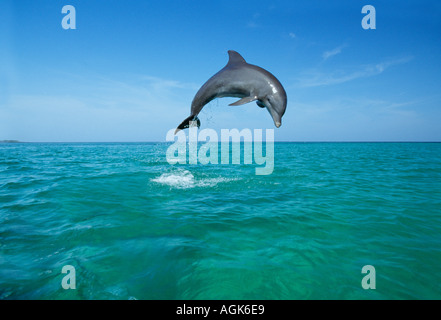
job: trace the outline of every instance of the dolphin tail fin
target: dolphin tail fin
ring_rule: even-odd
[[[195,125],[193,124],[189,124],[192,122],[196,122],[198,128],[199,128],[201,123],[198,117],[193,115],[191,115],[188,117],[176,128],[175,133],[175,134],[181,130],[188,128],[192,125]]]

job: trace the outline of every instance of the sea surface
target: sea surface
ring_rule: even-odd
[[[271,175],[255,175],[256,164],[169,164],[166,159],[168,143],[0,143],[0,299],[441,299],[441,143],[275,143],[274,170]],[[75,289],[63,289],[63,278],[74,273],[62,273],[63,267],[68,265],[75,268]],[[375,272],[362,273],[362,267],[374,266]],[[363,289],[362,282],[364,276],[366,282],[376,289]]]

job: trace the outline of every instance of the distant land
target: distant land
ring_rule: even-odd
[[[14,140],[0,140],[0,143],[19,143],[22,141]]]

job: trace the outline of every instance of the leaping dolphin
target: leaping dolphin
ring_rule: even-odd
[[[216,98],[227,97],[238,97],[242,99],[230,104],[230,106],[237,106],[255,101],[260,108],[267,108],[273,119],[274,123],[277,128],[281,126],[281,119],[286,110],[287,102],[287,96],[283,87],[276,77],[264,69],[254,65],[248,64],[242,56],[236,51],[228,50],[229,60],[226,66],[213,76],[199,89],[194,98],[191,105],[191,115],[184,120],[176,129],[175,134],[179,131],[189,127],[191,121],[196,121],[198,129],[200,126],[200,121],[197,116],[205,105]]]

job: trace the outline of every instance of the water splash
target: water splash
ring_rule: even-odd
[[[232,178],[217,177],[215,178],[200,178],[196,179],[193,174],[189,171],[184,169],[179,170],[174,172],[168,173],[164,173],[160,176],[156,178],[152,179],[152,181],[161,184],[169,186],[173,188],[182,189],[188,189],[198,187],[213,187],[220,183],[235,181],[240,179]]]

